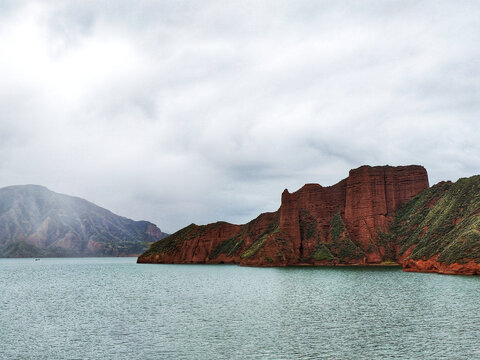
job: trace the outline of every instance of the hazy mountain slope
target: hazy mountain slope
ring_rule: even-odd
[[[11,186],[0,189],[0,257],[59,256],[121,256],[139,254],[147,248],[149,243],[160,239],[165,235],[153,224],[146,221],[136,221],[116,215],[109,211],[83,199],[53,192],[44,187],[36,185],[24,185],[20,186]]]

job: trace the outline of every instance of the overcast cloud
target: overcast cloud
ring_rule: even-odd
[[[262,1],[126,1],[13,1],[0,1],[0,186],[31,183],[44,185],[57,192],[80,196],[127,217],[152,221],[169,233],[193,222],[200,224],[221,220],[242,224],[264,211],[277,210],[284,187],[294,192],[305,183],[333,184],[348,176],[348,170],[363,165],[393,165],[422,164],[428,169],[431,183],[480,173],[480,1]]]

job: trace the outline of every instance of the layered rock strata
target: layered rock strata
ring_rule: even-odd
[[[387,166],[370,167],[366,166],[351,170],[347,178],[332,186],[324,187],[318,184],[308,184],[292,194],[285,190],[282,195],[280,208],[275,212],[263,214],[245,225],[235,225],[223,222],[200,226],[193,224],[166,238],[152,245],[150,249],[137,259],[139,263],[229,263],[256,266],[379,264],[385,261],[396,261],[395,247],[391,242],[385,242],[385,234],[389,234],[389,225],[393,222],[396,210],[401,206],[429,187],[427,171],[422,167],[414,165],[397,167]]]

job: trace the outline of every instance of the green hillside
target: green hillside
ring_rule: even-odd
[[[426,260],[438,254],[438,262],[449,264],[466,262],[469,258],[480,262],[480,175],[468,178],[462,178],[455,183],[447,182],[442,182],[422,192],[398,210],[395,221],[391,227],[390,237],[395,240],[401,247],[397,255],[401,256],[414,245],[412,253],[407,257],[416,260]]]

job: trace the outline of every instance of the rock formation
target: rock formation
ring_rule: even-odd
[[[203,226],[191,225],[156,243],[137,260],[141,263],[228,263],[257,266],[318,265],[363,265],[389,263],[402,265],[405,271],[430,272],[471,275],[480,273],[480,175],[460,179],[455,183],[444,181],[429,188],[426,170],[419,166],[392,167],[388,166],[376,167],[363,166],[350,172],[349,177],[330,187],[323,187],[317,184],[308,184],[293,193],[283,191],[281,205],[276,212],[263,214],[245,225],[234,225],[223,222]]]
[[[0,257],[17,257],[100,256],[127,256],[138,255],[147,249],[150,243],[158,240],[166,236],[156,225],[146,221],[134,221],[114,214],[83,199],[55,193],[42,186],[33,185],[7,187],[0,189]]]
[[[405,271],[435,272],[446,274],[463,274],[467,275],[480,274],[480,176],[476,175],[469,178],[462,178],[455,183],[447,182],[442,182],[424,191],[409,202],[398,211],[386,239],[397,246],[397,259],[403,266]]]
[[[308,184],[292,194],[285,190],[282,195],[280,208],[275,212],[263,214],[245,225],[236,225],[220,222],[204,226],[191,225],[156,243],[138,259],[138,263],[229,263],[258,266],[376,264],[386,261],[396,261],[396,249],[391,241],[385,241],[386,235],[399,207],[429,187],[427,172],[422,166],[378,167],[363,166],[350,171],[349,176],[335,185],[326,187],[316,184]]]

